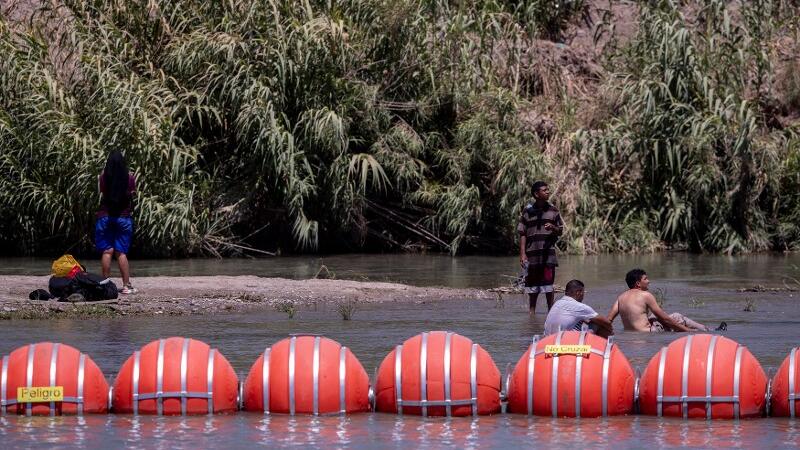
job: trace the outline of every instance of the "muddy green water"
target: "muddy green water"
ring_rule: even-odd
[[[796,446],[800,433],[800,421],[773,418],[737,421],[688,421],[637,416],[608,419],[557,419],[504,415],[491,417],[449,419],[367,414],[345,417],[290,417],[241,413],[227,416],[179,418],[135,417],[124,415],[48,418],[0,417],[0,441],[7,446],[47,446],[164,448],[272,446],[371,447],[549,447],[579,446],[624,448],[729,446],[755,448]],[[135,350],[154,339],[176,335],[198,338],[219,349],[230,361],[242,379],[263,348],[293,333],[321,333],[350,347],[371,374],[394,345],[422,331],[444,329],[464,334],[488,350],[502,372],[523,354],[532,336],[543,332],[544,308],[532,319],[526,312],[523,297],[509,296],[500,301],[426,301],[414,304],[388,303],[363,306],[349,323],[341,320],[335,311],[322,307],[302,310],[292,321],[276,311],[242,315],[0,322],[0,355],[31,342],[49,340],[71,344],[91,356],[111,380],[123,361]],[[588,287],[586,302],[604,314],[623,287],[624,272],[635,266],[643,266],[654,280],[651,287],[666,291],[665,308],[713,325],[724,319],[730,326],[725,335],[747,346],[769,372],[779,364],[793,346],[800,345],[798,292],[738,293],[735,288],[759,284],[777,286],[800,274],[800,255],[759,255],[736,257],[670,254],[639,256],[562,257],[556,282],[563,285],[571,277],[581,278]],[[492,287],[505,284],[516,271],[514,258],[383,255],[324,257],[323,262],[341,278],[396,281],[419,285]],[[135,276],[166,275],[238,274],[307,278],[317,272],[320,262],[318,258],[277,258],[260,260],[133,261]],[[678,336],[623,333],[617,321],[617,341],[634,366],[643,369],[650,357]],[[0,274],[46,274],[50,261],[37,259],[0,259]],[[754,301],[756,312],[742,311],[748,299]]]

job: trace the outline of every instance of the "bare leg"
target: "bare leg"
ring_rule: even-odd
[[[117,253],[117,258],[123,282],[123,286],[130,286],[130,279],[129,264],[126,253]]]
[[[545,294],[548,308],[548,312],[551,309],[554,303],[554,292],[546,292]]]
[[[679,313],[674,313],[669,315],[675,320],[685,326],[693,330],[704,331],[709,331],[710,328],[687,317]]]
[[[113,249],[108,249],[102,253],[101,260],[102,276],[106,278],[110,277],[110,268],[112,259]]]
[[[529,313],[534,316],[538,297],[538,293],[530,293],[529,296]]]

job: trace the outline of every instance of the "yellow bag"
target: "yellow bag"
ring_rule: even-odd
[[[76,266],[80,267],[79,263],[73,256],[69,254],[65,254],[53,262],[51,270],[53,275],[57,277],[67,277],[72,271]]]

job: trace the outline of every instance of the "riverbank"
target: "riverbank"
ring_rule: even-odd
[[[359,303],[401,302],[408,303],[447,300],[484,300],[497,298],[497,293],[481,289],[466,289],[411,286],[397,283],[320,279],[296,280],[250,276],[154,277],[141,277],[136,279],[137,294],[120,296],[116,301],[106,303],[86,302],[77,303],[29,300],[28,295],[33,290],[47,287],[49,276],[0,276],[0,320],[21,319],[48,319],[135,315],[139,316],[235,313],[257,310],[280,310],[284,312],[324,304],[340,304],[342,308],[356,308]],[[116,284],[121,287],[121,280],[115,279]]]

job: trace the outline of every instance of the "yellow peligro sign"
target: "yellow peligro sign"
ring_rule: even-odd
[[[591,345],[545,345],[545,355],[557,355],[568,354],[583,355],[591,353]]]
[[[51,387],[17,387],[17,402],[24,403],[48,402],[63,401],[64,395],[64,391],[63,386],[55,386]]]

